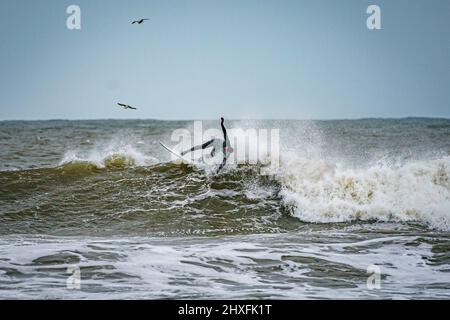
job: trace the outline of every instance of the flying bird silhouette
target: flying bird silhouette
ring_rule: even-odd
[[[139,19],[141,20],[136,20],[131,23],[132,24],[139,23],[137,24],[141,24],[145,21],[150,19]]]
[[[120,103],[117,104],[125,109],[130,109],[137,110],[137,108],[133,107],[132,106]]]

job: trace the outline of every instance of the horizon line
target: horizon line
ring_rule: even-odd
[[[450,117],[436,116],[437,117],[425,116],[406,116],[404,117],[369,117],[347,118],[228,118],[227,120],[235,121],[244,120],[249,120],[266,121],[270,120],[287,121],[347,121],[370,120],[395,120],[418,119],[448,120],[450,120]],[[196,118],[172,119],[150,118],[50,118],[48,119],[0,119],[0,123],[3,122],[33,122],[56,121],[161,121],[166,122],[189,121],[215,121],[221,118],[202,118],[204,119]]]

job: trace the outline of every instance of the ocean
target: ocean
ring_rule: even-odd
[[[226,120],[227,129],[279,129],[278,166],[269,172],[263,170],[267,164],[237,158],[216,175],[214,165],[190,164],[172,160],[169,153],[159,145],[159,141],[174,147],[171,137],[176,129],[193,131],[194,121],[121,120],[51,121],[0,121],[0,298],[5,299],[380,299],[449,299],[450,292],[450,119],[405,118],[313,121],[277,120]],[[202,121],[203,127],[220,129],[218,121]]]

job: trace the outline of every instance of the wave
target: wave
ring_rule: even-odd
[[[280,170],[275,177],[281,185],[280,195],[284,204],[288,206],[294,216],[306,222],[324,223],[333,222],[366,221],[372,220],[381,221],[396,221],[400,222],[417,221],[428,225],[433,228],[450,231],[450,157],[444,157],[439,159],[424,161],[414,161],[401,165],[394,165],[387,163],[381,163],[360,169],[346,168],[338,164],[332,164],[317,160],[313,160],[299,157],[294,154],[287,154],[281,161]]]
[[[270,194],[275,190],[280,207],[287,208],[290,214],[302,221],[312,223],[350,222],[357,221],[418,222],[438,230],[450,231],[450,157],[446,156],[429,160],[407,160],[400,164],[384,161],[358,168],[329,160],[321,156],[320,152],[288,151],[284,149],[281,155],[279,169],[267,177],[270,181],[269,188],[258,182],[268,179],[259,179],[258,174],[265,166],[260,164],[230,164],[217,179],[210,171],[211,167],[199,166],[199,171],[208,176],[204,183],[217,184],[218,180],[232,181],[226,189],[233,189],[233,182],[244,181],[247,187],[235,191],[245,193],[248,198],[257,198],[264,202],[264,194]],[[20,172],[5,174],[5,182],[12,182],[2,190],[6,193],[13,191],[13,182],[17,180],[18,175],[29,175],[32,180],[42,175],[43,182],[47,184],[50,176],[64,180],[102,170],[112,170],[137,167],[145,167],[145,174],[172,174],[174,168],[183,167],[173,163],[164,163],[140,150],[128,141],[114,140],[102,145],[98,144],[88,150],[68,150],[56,168],[43,169],[42,174]],[[181,188],[193,171],[182,169],[176,179],[165,187],[170,188]],[[16,188],[26,188],[22,184]]]
[[[74,150],[69,150],[58,165],[67,169],[97,168],[102,169],[122,168],[138,166],[146,166],[158,163],[158,159],[147,155],[139,151],[130,144],[115,140],[103,146],[97,146],[88,151]]]

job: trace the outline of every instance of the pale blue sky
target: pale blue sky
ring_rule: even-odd
[[[125,1],[77,0],[2,0],[0,4],[0,119],[52,119],[135,118],[180,119],[254,118],[286,118],[311,119],[424,116],[450,118],[450,0],[412,0],[380,1],[350,0],[341,1],[263,0],[206,0],[160,1],[138,0]],[[69,31],[66,27],[66,7],[71,4],[80,5],[82,12],[82,31]],[[371,31],[366,28],[366,9],[369,4],[378,4],[382,11],[382,30]],[[121,110],[115,107],[116,101],[138,106],[138,111]],[[131,25],[129,21],[142,17],[152,20],[142,25]]]

